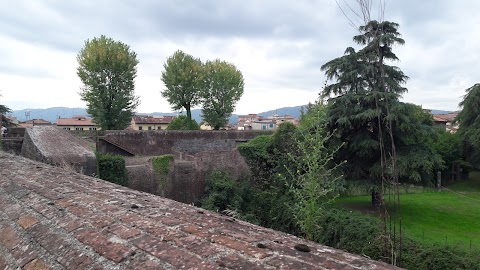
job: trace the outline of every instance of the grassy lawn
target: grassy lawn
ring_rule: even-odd
[[[470,249],[470,242],[473,249],[480,249],[480,173],[472,173],[469,180],[461,183],[457,183],[448,187],[449,190],[445,190],[441,192],[429,192],[413,194],[401,194],[401,206],[402,228],[407,236],[417,240],[432,243],[455,245],[461,246],[466,249]],[[342,197],[337,200],[337,204],[341,206],[371,214],[376,214],[371,208],[370,196],[357,196],[355,197]]]

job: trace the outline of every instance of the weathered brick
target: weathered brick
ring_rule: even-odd
[[[35,259],[25,265],[23,269],[26,270],[47,270],[51,269],[43,260],[39,259]]]
[[[178,248],[172,246],[158,238],[150,236],[143,236],[132,241],[133,244],[139,248],[160,259],[176,267],[184,269],[194,268],[201,269],[211,269],[216,267],[208,262],[202,260],[198,257],[192,254],[186,252]]]
[[[62,254],[65,250],[69,248],[71,244],[69,244],[63,236],[54,231],[50,228],[42,224],[38,224],[35,226],[30,228],[30,235],[43,247],[48,251],[52,253]]]
[[[17,245],[21,243],[20,237],[17,233],[12,227],[5,224],[0,223],[0,244],[2,245],[9,250],[13,250]]]
[[[266,263],[272,266],[273,266],[277,269],[327,269],[329,268],[324,268],[320,266],[316,266],[303,262],[297,260],[291,257],[279,256],[278,256],[270,260]],[[331,269],[335,269],[337,268],[333,268]]]
[[[140,230],[130,227],[128,227],[122,224],[114,224],[108,227],[108,231],[109,231],[120,237],[124,239],[128,239],[135,236],[139,235],[141,232]]]
[[[57,256],[57,261],[66,269],[70,269],[74,270],[79,269],[84,269],[91,265],[93,261],[90,257],[83,253],[73,249],[71,249],[61,256]]]
[[[155,262],[145,257],[141,257],[137,258],[132,258],[126,268],[128,269],[143,270],[157,270],[168,269],[162,266],[159,262]]]
[[[221,268],[238,269],[248,269],[246,270],[255,269],[265,269],[265,267],[259,264],[247,260],[236,255],[230,255],[219,258],[217,261],[218,266],[223,267]],[[298,268],[296,269],[300,269],[302,268]],[[291,268],[294,269],[296,268]]]
[[[15,247],[15,248],[11,253],[11,254],[14,258],[19,266],[22,267],[29,262],[33,260],[39,256],[39,252],[33,248],[33,247],[30,243],[26,243],[22,240],[21,243]]]
[[[133,250],[121,244],[112,242],[108,240],[106,236],[96,231],[89,229],[83,229],[75,233],[75,235],[79,241],[84,243],[90,246],[97,252],[108,259],[117,263],[121,262],[129,256],[133,254]]]
[[[35,218],[29,215],[27,215],[19,218],[17,222],[22,228],[26,229],[38,223],[38,220]]]
[[[261,249],[252,244],[250,244],[250,245],[246,243],[229,237],[217,235],[218,236],[213,236],[212,239],[215,243],[236,250],[254,257],[258,259],[262,259],[271,255],[269,252],[264,249]]]

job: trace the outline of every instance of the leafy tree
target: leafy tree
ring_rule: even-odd
[[[480,160],[480,84],[477,83],[471,87],[466,90],[466,94],[463,98],[459,105],[462,109],[458,115],[456,119],[459,125],[459,133],[462,137],[465,142],[466,154],[469,161],[473,164],[478,164]]]
[[[192,122],[191,112],[191,108],[199,104],[200,102],[200,93],[202,85],[202,65],[201,60],[179,50],[169,57],[164,65],[161,78],[166,87],[166,89],[161,92],[162,96],[169,102],[173,110],[179,110],[183,108],[186,110],[187,121]]]
[[[194,120],[189,121],[186,115],[180,115],[171,121],[167,128],[167,130],[199,130],[200,128],[197,122]]]
[[[11,109],[8,107],[4,105],[0,104],[0,124],[3,126],[10,126],[12,124],[11,121],[4,115],[11,112]],[[0,93],[0,97],[2,96]]]
[[[234,109],[236,104],[243,94],[244,86],[244,81],[242,73],[232,64],[218,60],[212,61],[207,61],[204,66],[204,85],[201,93],[203,106],[202,109],[204,121],[208,122],[216,131],[227,124],[230,116]]]
[[[138,97],[134,95],[134,80],[136,76],[138,60],[135,52],[131,50],[129,46],[125,44],[102,35],[100,38],[95,38],[86,41],[84,46],[77,55],[78,64],[77,73],[84,85],[80,93],[81,99],[87,102],[87,112],[92,115],[96,122],[103,129],[108,130],[125,129],[129,124],[134,113],[139,103]]]

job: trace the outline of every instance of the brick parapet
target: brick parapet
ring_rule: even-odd
[[[133,190],[94,178],[78,174],[0,151],[0,269],[226,269],[396,269],[389,265],[347,253],[283,233],[257,226],[215,213],[143,192]],[[299,251],[294,247],[300,244],[308,246],[310,252]]]

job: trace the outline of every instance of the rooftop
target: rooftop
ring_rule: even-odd
[[[176,117],[174,116],[152,116],[140,115],[136,115],[133,117],[133,121],[137,124],[168,124]]]
[[[153,195],[133,190],[94,178],[82,175],[0,151],[0,238],[0,269],[212,269],[397,269],[390,265],[370,260],[283,233],[254,225],[212,212]]]
[[[57,126],[96,126],[96,124],[93,120],[92,118],[88,118],[84,116],[75,116],[71,118],[58,118],[57,121]]]

